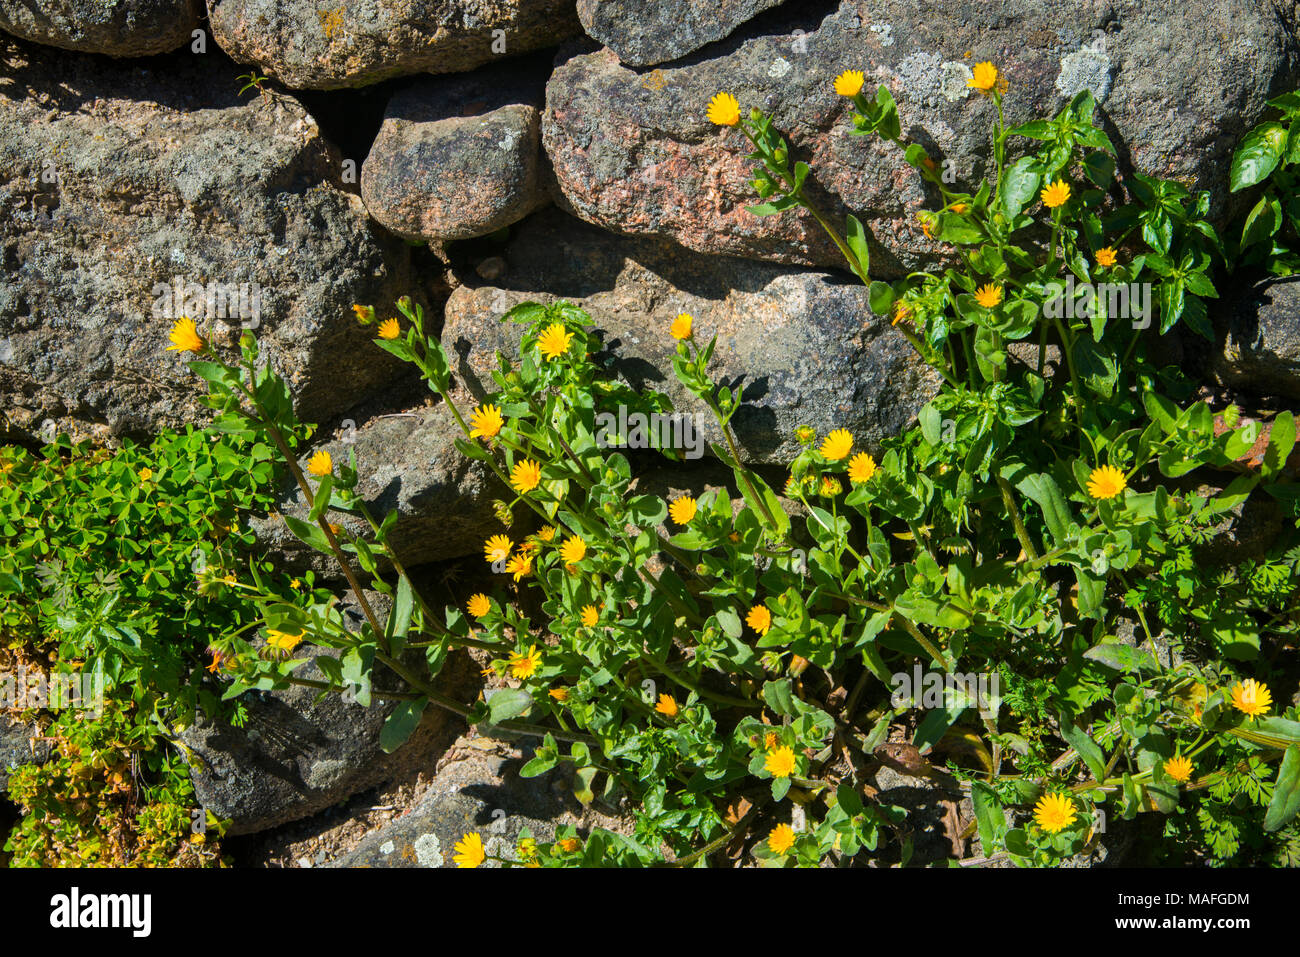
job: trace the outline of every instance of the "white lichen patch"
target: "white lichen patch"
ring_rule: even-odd
[[[942,66],[941,72],[940,89],[942,94],[947,101],[952,102],[965,98],[972,92],[972,88],[967,84],[973,77],[973,71],[966,63],[959,61],[945,61]]]
[[[394,841],[390,840],[383,843],[380,847],[380,852],[385,855],[391,855],[395,849]]]
[[[418,838],[413,845],[417,861],[421,867],[437,868],[443,866],[444,860],[439,839],[435,833],[425,833]]]
[[[895,41],[893,37],[892,28],[891,24],[872,24],[869,28],[871,32],[877,35],[879,44],[882,48],[892,46]]]
[[[791,63],[783,57],[779,57],[772,63],[767,72],[767,75],[772,78],[780,78],[789,73],[792,68]]]
[[[1060,71],[1055,84],[1058,91],[1068,99],[1085,89],[1090,89],[1097,103],[1105,102],[1112,86],[1112,63],[1105,49],[1105,36],[1097,35],[1094,40],[1062,58]]]

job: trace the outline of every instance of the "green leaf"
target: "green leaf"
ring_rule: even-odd
[[[495,691],[488,700],[489,716],[489,721],[494,724],[512,719],[527,712],[532,705],[532,698],[529,692],[523,688],[515,689],[506,688]]]
[[[403,574],[399,580],[395,598],[390,617],[390,653],[394,656],[400,655],[404,647],[414,609],[414,594],[409,578]]]
[[[972,783],[971,794],[983,854],[990,857],[995,851],[998,835],[1007,829],[1001,804],[994,789],[984,782],[977,781]]]
[[[1072,518],[1069,507],[1059,486],[1053,478],[1045,473],[1038,473],[1023,478],[1014,486],[1043,510],[1045,524],[1055,543],[1059,544],[1065,541]]]
[[[1013,219],[1020,214],[1025,205],[1033,199],[1039,186],[1041,175],[1035,157],[1026,156],[1018,160],[1005,171],[1001,196],[1004,213],[1008,219]]]
[[[1265,816],[1264,827],[1266,831],[1277,831],[1290,822],[1300,811],[1300,747],[1293,745],[1287,748],[1280,766],[1272,797]]]
[[[1060,720],[1060,728],[1062,736],[1070,746],[1076,750],[1098,783],[1105,780],[1105,756],[1101,749],[1084,730],[1075,726],[1069,718],[1063,715]]]
[[[875,315],[886,316],[890,313],[895,297],[893,290],[889,284],[879,281],[875,281],[870,284],[869,299],[870,308]]]
[[[1232,193],[1258,184],[1271,174],[1282,157],[1286,140],[1286,129],[1279,122],[1269,122],[1260,125],[1247,134],[1233,156],[1230,174],[1230,184]]]
[[[1293,413],[1288,410],[1280,413],[1272,421],[1268,445],[1264,453],[1261,471],[1265,478],[1274,475],[1284,467],[1296,443],[1296,429]]]
[[[316,525],[286,514],[282,516],[287,526],[294,535],[310,547],[327,554],[332,554],[332,550],[322,530]]]
[[[407,741],[418,725],[427,704],[423,697],[415,701],[401,701],[386,720],[381,730],[379,741],[381,749],[386,753],[391,753]]]
[[[866,284],[870,283],[869,274],[870,253],[868,247],[865,228],[855,216],[849,213],[846,217],[846,243],[857,262],[850,261],[849,266],[862,282]]]

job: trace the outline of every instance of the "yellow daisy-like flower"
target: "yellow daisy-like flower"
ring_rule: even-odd
[[[733,126],[740,121],[739,103],[733,95],[725,92],[719,92],[710,101],[707,114],[708,121],[718,125]]]
[[[374,321],[375,311],[373,306],[354,304],[352,308],[359,322],[363,324],[368,324]]]
[[[532,572],[532,556],[530,553],[522,552],[510,559],[506,566],[506,572],[512,575],[513,579],[517,582]]]
[[[765,635],[770,628],[772,619],[769,609],[760,604],[752,606],[746,617],[746,623],[760,635]]]
[[[500,408],[492,403],[475,409],[471,414],[470,421],[472,428],[470,432],[470,438],[492,438],[499,433],[504,424],[504,420]]]
[[[999,77],[999,71],[993,63],[987,61],[976,64],[973,70],[973,77],[967,80],[967,87],[977,89],[986,94],[993,90],[997,85]]]
[[[556,529],[552,526],[548,525],[545,526],[536,533],[539,540],[543,542],[548,542],[552,541],[556,533]]]
[[[1003,296],[1003,288],[999,285],[987,284],[976,289],[975,296],[976,302],[982,307],[990,309],[994,308],[1001,303]]]
[[[787,824],[780,824],[771,831],[767,841],[769,849],[775,854],[784,854],[792,847],[795,841],[795,831]]]
[[[587,546],[584,540],[576,535],[572,535],[560,546],[560,554],[566,564],[575,564],[585,557],[587,550]]]
[[[588,628],[593,627],[598,623],[599,617],[599,609],[593,605],[585,605],[580,612],[580,619],[583,625]]]
[[[485,554],[487,562],[492,563],[506,560],[510,555],[514,545],[505,534],[499,534],[489,538],[485,544]]]
[[[863,88],[865,81],[864,72],[857,70],[845,70],[834,81],[835,92],[839,95],[847,97],[852,97],[858,94]]]
[[[199,352],[204,349],[204,340],[198,335],[195,322],[187,317],[181,317],[173,326],[168,337],[172,344],[164,351],[182,351]]]
[[[526,654],[511,653],[508,662],[509,669],[512,676],[519,679],[525,679],[535,674],[543,656],[533,644]]]
[[[1087,483],[1087,492],[1094,498],[1101,500],[1110,499],[1119,495],[1128,486],[1123,472],[1114,466],[1107,465],[1092,470]]]
[[[1109,267],[1114,266],[1117,260],[1117,253],[1112,247],[1105,247],[1098,250],[1095,255],[1095,259],[1098,266],[1103,267]]]
[[[1164,770],[1171,778],[1180,783],[1190,781],[1194,769],[1190,759],[1182,755],[1177,755],[1164,763]]]
[[[377,330],[379,337],[386,340],[392,340],[397,338],[401,334],[400,322],[394,317],[386,320],[380,324]]]
[[[823,457],[833,461],[844,459],[848,456],[853,444],[853,438],[850,432],[844,429],[836,429],[829,433],[824,440],[820,450]]]
[[[557,842],[558,846],[566,853],[574,853],[581,849],[581,843],[579,839],[571,837],[563,839]]]
[[[285,653],[291,652],[301,643],[303,636],[299,634],[291,634],[275,629],[268,629],[267,638],[267,645]]]
[[[1056,833],[1071,825],[1077,815],[1077,809],[1072,800],[1066,794],[1056,793],[1042,797],[1034,809],[1034,817],[1037,824],[1049,833]]]
[[[548,362],[562,355],[567,351],[574,336],[572,332],[567,331],[562,323],[554,323],[545,329],[537,340],[537,347]]]
[[[680,341],[690,338],[692,334],[693,317],[687,313],[681,313],[674,320],[670,328],[670,332],[673,338]]]
[[[455,844],[453,860],[458,868],[478,868],[486,859],[486,854],[481,837],[476,833],[466,833],[461,840]]]
[[[877,466],[873,458],[870,454],[863,452],[856,455],[850,460],[848,473],[851,483],[856,484],[869,481],[877,471]]]
[[[146,466],[139,471],[138,476],[141,482],[146,482],[153,478],[153,473],[151,469]]]
[[[777,735],[773,732],[767,732],[764,737],[764,749],[770,751],[775,748],[777,741]]]
[[[1234,685],[1231,692],[1231,698],[1233,707],[1253,718],[1266,714],[1270,709],[1272,701],[1268,687],[1252,678],[1248,678]]]
[[[311,475],[319,477],[323,477],[332,474],[332,459],[329,452],[324,450],[320,450],[313,454],[309,460],[308,465],[308,470]]]
[[[472,596],[467,603],[467,609],[470,615],[475,618],[482,618],[490,612],[491,608],[491,601],[489,597],[481,593]]]
[[[302,587],[302,583],[300,579],[295,577],[290,581],[290,587],[294,590],[301,590]]]
[[[673,521],[680,525],[685,525],[690,522],[697,512],[697,502],[695,498],[684,495],[673,500],[669,505],[669,514]]]
[[[562,687],[548,690],[548,693],[551,698],[562,703],[568,700],[569,694],[569,689]]]
[[[1057,180],[1040,190],[1040,197],[1044,205],[1051,210],[1063,205],[1070,198],[1071,190],[1069,184],[1061,180]]]
[[[765,769],[776,778],[787,778],[794,772],[796,765],[796,760],[794,752],[791,748],[784,746],[768,752],[764,765]]]
[[[672,696],[667,694],[660,694],[654,710],[658,713],[666,717],[675,717],[678,713],[678,704]]]
[[[515,464],[511,471],[511,484],[515,490],[522,494],[532,491],[540,484],[541,474],[540,464],[532,460],[525,460]]]

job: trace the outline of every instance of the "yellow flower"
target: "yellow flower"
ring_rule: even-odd
[[[820,494],[825,497],[833,497],[842,491],[842,486],[840,482],[832,476],[823,476],[821,481],[820,490]]]
[[[332,474],[332,459],[328,451],[320,450],[313,454],[309,460],[308,465],[308,470],[310,474],[319,477],[323,477]]]
[[[146,466],[139,471],[138,476],[141,482],[147,482],[153,477],[153,473],[151,469]]]
[[[974,67],[972,78],[967,80],[968,87],[977,89],[986,94],[990,92],[998,83],[999,71],[991,62],[980,62]]]
[[[386,320],[380,324],[377,331],[380,338],[387,340],[391,340],[395,339],[399,336],[401,331],[399,321],[394,317]]]
[[[556,530],[553,526],[549,525],[545,526],[537,532],[537,538],[544,542],[549,542],[553,540]]]
[[[863,87],[865,80],[863,72],[856,70],[846,70],[837,77],[834,82],[834,90],[839,96],[852,97],[859,93]]]
[[[581,848],[581,842],[576,838],[571,837],[557,841],[558,845],[565,853],[573,853],[577,851]]]
[[[1049,833],[1056,833],[1068,827],[1076,817],[1077,809],[1070,798],[1064,794],[1058,793],[1044,796],[1038,803],[1033,811],[1036,823]]]
[[[515,464],[511,471],[511,485],[521,494],[530,492],[540,484],[541,472],[540,464],[532,460],[525,460]]]
[[[580,615],[581,623],[586,627],[594,627],[597,623],[599,619],[599,609],[593,605],[587,605],[582,608]]]
[[[877,467],[872,456],[864,452],[856,455],[850,460],[848,473],[850,481],[855,484],[869,481],[876,473]]]
[[[290,587],[295,590],[301,590],[302,586],[302,583],[300,579],[295,577],[290,581]]]
[[[1271,694],[1266,685],[1258,682],[1252,678],[1248,678],[1243,682],[1239,682],[1232,687],[1231,696],[1233,707],[1253,718],[1263,715],[1269,711],[1272,703]]]
[[[770,611],[762,604],[752,606],[746,617],[746,623],[760,635],[765,635],[770,628],[772,619]]]
[[[472,428],[470,432],[470,438],[491,438],[497,435],[503,426],[504,422],[500,408],[495,405],[490,404],[476,409],[471,413],[470,422]]]
[[[491,600],[485,594],[479,593],[472,596],[467,603],[467,609],[470,615],[476,618],[482,618],[490,612],[491,608]]]
[[[485,544],[485,554],[487,562],[492,563],[507,560],[513,547],[513,543],[505,534],[499,534],[489,538]]]
[[[1107,465],[1092,470],[1087,485],[1087,491],[1094,499],[1110,499],[1119,495],[1127,486],[1125,474],[1116,467]]]
[[[585,557],[587,550],[587,546],[584,540],[576,535],[571,535],[560,547],[561,558],[568,564],[575,564]]]
[[[532,572],[532,556],[528,553],[523,552],[510,559],[506,567],[506,572],[512,574],[514,581],[518,582],[523,577]]]
[[[709,104],[707,115],[708,120],[715,124],[727,126],[734,126],[740,121],[739,104],[736,98],[727,92],[719,92],[712,99]]]
[[[987,284],[976,289],[975,298],[977,303],[984,308],[992,309],[999,305],[1003,298],[1003,288],[999,285]]]
[[[1164,769],[1167,774],[1176,781],[1182,783],[1190,780],[1194,769],[1190,759],[1182,755],[1178,755],[1165,762]]]
[[[169,339],[172,343],[165,351],[182,351],[201,352],[204,347],[204,340],[198,335],[194,321],[187,317],[181,317],[173,326],[169,335]]]
[[[669,506],[669,513],[673,521],[680,525],[687,525],[695,515],[697,510],[697,503],[695,498],[683,495],[673,500]]]
[[[268,646],[287,653],[293,651],[302,641],[302,634],[290,634],[274,629],[268,629],[267,640]]]
[[[767,841],[769,849],[775,854],[784,854],[792,847],[795,841],[795,834],[792,828],[787,824],[780,824],[772,830]]]
[[[525,679],[535,674],[543,656],[533,644],[526,655],[521,655],[517,653],[511,653],[508,663],[511,674],[514,678]]]
[[[773,732],[767,732],[764,737],[764,749],[770,751],[776,746],[777,740],[777,735]]]
[[[654,710],[658,713],[669,718],[675,717],[678,713],[679,708],[677,703],[673,697],[667,694],[660,694],[659,698]]]
[[[565,353],[568,349],[574,334],[567,331],[562,323],[554,323],[545,329],[539,337],[537,343],[538,348],[548,362]]]
[[[549,690],[548,695],[558,702],[564,702],[568,700],[569,694],[569,689],[561,687]]]
[[[692,329],[693,317],[687,313],[681,313],[674,320],[669,331],[675,340],[684,340],[692,337]]]
[[[912,316],[914,311],[910,306],[900,302],[895,306],[894,315],[891,321],[891,325],[896,325],[901,321],[909,320]]]
[[[1112,247],[1105,247],[1096,251],[1095,258],[1099,267],[1110,267],[1116,264],[1117,258],[1117,253]]]
[[[959,214],[964,214],[967,210],[969,208],[967,203],[962,202],[952,204],[949,208],[952,213]]]
[[[363,324],[368,324],[374,321],[375,312],[373,306],[365,306],[354,304],[352,308],[359,322]]]
[[[791,748],[784,746],[768,752],[764,765],[765,769],[776,778],[787,778],[794,772],[796,765],[795,754]]]
[[[485,861],[486,855],[481,837],[476,833],[466,833],[461,840],[455,844],[453,860],[459,868],[477,868]]]
[[[1044,205],[1051,210],[1061,206],[1070,198],[1071,192],[1069,184],[1061,180],[1057,180],[1040,190],[1040,197]]]
[[[840,460],[847,457],[853,444],[853,438],[850,432],[844,429],[837,429],[829,433],[824,440],[820,450],[822,456],[830,460]]]

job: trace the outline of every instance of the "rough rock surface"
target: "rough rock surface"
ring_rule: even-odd
[[[781,4],[785,0],[682,0],[669,4],[648,0],[578,0],[577,12],[586,33],[612,49],[622,62],[634,66],[646,66],[670,61],[730,35],[735,29],[761,12]]]
[[[387,716],[398,703],[375,695],[369,708],[332,694],[315,703],[316,689],[294,686],[286,691],[250,692],[242,698],[250,713],[243,729],[205,721],[183,731],[180,738],[198,760],[199,768],[191,772],[198,802],[218,817],[231,820],[231,835],[251,833],[303,818],[390,778],[433,765],[457,719],[431,705],[410,740],[389,755],[379,748],[379,735]],[[446,692],[468,702],[473,669],[469,660],[456,655],[438,678]],[[374,681],[377,687],[397,688],[398,679],[380,668]],[[323,677],[313,663],[296,672],[301,677],[318,680]]]
[[[0,0],[0,28],[20,38],[67,49],[123,57],[144,56],[168,52],[189,41],[203,11],[202,0],[46,0],[38,4],[21,0]]]
[[[346,867],[453,867],[454,846],[469,831],[481,834],[487,855],[515,859],[518,835],[525,826],[539,843],[553,840],[558,826],[572,825],[582,834],[592,826],[617,827],[618,819],[583,808],[571,793],[564,775],[558,769],[535,778],[520,778],[517,771],[532,757],[531,749],[490,738],[464,736],[450,748],[448,764],[440,768],[419,804],[392,822],[368,835],[353,851],[329,866]],[[500,866],[496,861],[489,861],[484,866]]]
[[[1010,80],[1006,109],[1009,124],[1055,112],[1079,89],[1092,88],[1124,164],[1214,191],[1218,216],[1226,214],[1227,167],[1234,144],[1264,113],[1266,99],[1292,87],[1297,63],[1288,27],[1273,5],[1252,0],[1097,0],[1083,4],[1061,0],[1020,0],[1014,4],[957,3],[939,0],[845,0],[829,15],[790,8],[788,23],[745,28],[710,53],[644,74],[622,65],[611,50],[574,56],[556,70],[548,86],[542,137],[565,200],[580,217],[616,231],[665,235],[695,250],[818,265],[840,265],[838,253],[807,214],[758,218],[744,208],[756,202],[750,183],[749,144],[738,129],[712,126],[706,118],[708,100],[721,89],[737,95],[743,109],[761,105],[813,169],[808,194],[834,215],[852,208],[869,229],[875,273],[894,276],[936,261],[938,249],[922,232],[914,216],[926,198],[919,178],[896,149],[875,139],[849,136],[848,103],[833,92],[832,81],[843,69],[863,69],[869,90],[884,82],[897,99],[905,137],[922,144],[937,159],[950,160],[958,184],[975,184],[985,172],[993,104],[965,85],[974,63],[992,59]]]
[[[1300,398],[1300,279],[1262,281],[1227,304],[1225,310],[1226,339],[1222,351],[1215,359],[1215,371],[1221,381],[1257,394]]]
[[[495,350],[516,355],[522,326],[500,322],[500,315],[520,302],[568,299],[592,313],[616,373],[636,387],[667,392],[678,411],[703,413],[699,419],[709,440],[722,441],[709,414],[677,381],[670,364],[676,342],[667,333],[673,318],[682,311],[694,315],[697,338],[719,337],[711,370],[716,380],[744,388],[744,407],[732,421],[746,461],[784,464],[798,452],[793,428],[808,423],[823,433],[837,427],[850,428],[860,445],[869,447],[906,427],[937,389],[938,375],[922,363],[901,334],[870,313],[863,286],[834,274],[778,267],[731,258],[698,256],[662,240],[611,237],[553,210],[544,210],[522,225],[505,253],[506,270],[495,286],[461,287],[448,300],[442,340],[462,384],[477,397],[491,390]]]
[[[50,750],[48,742],[40,740],[39,731],[30,724],[23,725],[0,712],[0,797],[4,796],[10,773],[16,767],[26,764],[40,764],[47,760]]]
[[[315,0],[209,0],[209,15],[216,40],[237,62],[259,64],[272,78],[292,88],[328,89],[360,86],[396,76],[420,73],[464,73],[493,60],[550,46],[582,31],[570,0],[376,0],[363,4],[338,3],[333,8]]]
[[[389,540],[406,567],[481,551],[484,539],[501,530],[493,514],[492,499],[513,497],[483,466],[464,457],[452,444],[462,434],[446,406],[439,405],[410,412],[379,417],[358,427],[338,441],[323,446],[337,463],[347,463],[349,451],[355,451],[360,477],[357,491],[368,503],[377,521],[395,507],[400,515]],[[294,564],[306,562],[333,576],[338,572],[312,562],[316,555],[291,534],[284,522],[274,517],[251,523],[259,538]],[[369,535],[369,527],[359,518],[333,513],[331,520],[355,533]],[[282,511],[306,519],[307,510],[297,489],[281,505]]]
[[[539,179],[540,152],[539,127],[543,90],[511,81],[504,68],[467,77],[427,79],[396,94],[389,102],[382,126],[362,169],[361,192],[370,215],[390,230],[409,239],[456,240],[486,235],[513,223],[550,200]]]
[[[0,287],[0,402],[13,426],[34,431],[44,419],[103,423],[118,431],[147,431],[196,419],[201,384],[180,353],[165,351],[173,319],[188,314],[217,345],[233,345],[242,325],[256,330],[265,352],[287,377],[305,418],[326,418],[390,379],[402,365],[373,347],[349,308],[354,302],[390,303],[410,290],[408,246],[370,225],[360,199],[338,186],[339,164],[311,116],[291,97],[238,99],[228,71],[213,59],[182,55],[146,68],[14,43],[4,54],[0,86],[0,251],[7,279]]]

